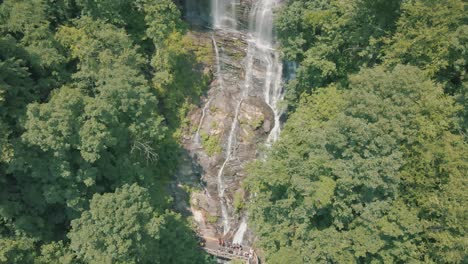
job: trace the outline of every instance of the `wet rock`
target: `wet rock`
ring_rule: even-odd
[[[270,124],[274,123],[274,113],[268,104],[266,104],[263,98],[257,97],[249,97],[243,102],[240,119],[244,118],[249,121],[248,123],[252,130],[257,130],[261,128],[266,123]],[[265,134],[271,130],[264,130]]]
[[[179,176],[194,181],[198,180],[201,187],[191,193],[190,205],[184,206],[192,211],[200,233],[215,237],[220,237],[224,235],[223,224],[221,220],[221,204],[225,204],[228,213],[231,230],[225,235],[226,239],[233,237],[243,217],[243,213],[239,211],[239,195],[243,200],[250,195],[241,190],[241,182],[246,178],[245,166],[248,162],[260,156],[258,145],[264,144],[271,131],[275,131],[275,113],[272,109],[272,103],[265,98],[275,98],[274,90],[275,80],[268,78],[282,71],[278,63],[272,66],[272,61],[278,61],[278,54],[256,47],[256,50],[248,49],[249,45],[248,40],[252,36],[246,34],[249,22],[249,16],[252,6],[252,0],[236,0],[237,31],[224,29],[213,32],[205,32],[203,39],[214,37],[211,42],[217,46],[219,56],[212,60],[211,68],[215,77],[206,96],[202,99],[199,107],[190,112],[188,117],[192,124],[185,132],[183,143],[184,148],[192,159],[192,173],[200,173],[200,178],[187,175],[191,171],[182,166]],[[248,228],[245,235],[247,239],[246,244],[252,243],[253,237],[251,231]],[[220,152],[214,153],[207,148],[213,148],[213,143],[219,144]],[[222,166],[224,169],[221,174],[224,192],[220,192],[221,188],[218,175]],[[247,56],[248,52],[254,52],[256,56]],[[248,79],[246,72],[248,68],[250,74]],[[228,145],[233,146],[229,150]]]

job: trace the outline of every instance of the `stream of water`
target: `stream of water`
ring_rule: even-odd
[[[236,144],[236,135],[239,124],[238,116],[243,102],[247,97],[252,89],[263,89],[262,93],[264,101],[272,110],[274,114],[274,125],[269,134],[265,144],[270,145],[279,138],[280,130],[280,117],[282,113],[277,104],[282,100],[282,65],[279,54],[275,48],[273,29],[274,10],[279,4],[279,0],[257,0],[252,6],[249,17],[249,28],[246,35],[248,46],[245,61],[245,78],[240,97],[237,102],[233,118],[227,140],[227,144],[225,150],[225,159],[217,174],[218,193],[220,200],[221,207],[223,228],[223,233],[226,234],[231,230],[230,219],[224,194],[225,192],[224,171],[226,166],[233,157]],[[219,30],[227,32],[237,31],[236,8],[238,4],[238,0],[212,0],[212,5],[213,26],[215,31]],[[233,243],[242,244],[245,233],[247,229],[247,216],[244,215],[240,224],[233,237]],[[218,82],[222,90],[222,79],[220,63],[220,56],[215,38],[213,38],[213,43],[215,51]],[[202,118],[197,130],[197,137],[199,132],[206,108],[211,99],[210,99],[205,106],[202,113]],[[263,83],[263,87],[255,87],[254,79]],[[258,72],[258,67],[262,68]]]
[[[216,73],[215,73],[218,84],[218,90],[222,90],[224,86],[224,82],[221,70],[221,66],[220,55],[217,43],[213,33],[212,38],[212,43],[215,51],[215,55]],[[194,140],[197,145],[200,145],[201,141],[200,136],[200,130],[206,115],[206,112],[210,104],[214,97],[209,97],[208,101],[207,101],[202,109],[202,114],[200,119],[198,123],[197,129],[195,135]]]
[[[278,107],[278,103],[282,98],[282,65],[279,54],[274,47],[273,32],[274,10],[279,4],[279,0],[258,0],[255,4],[250,14],[249,33],[249,45],[247,57],[249,62],[257,59],[263,63],[260,65],[265,65],[265,72],[263,92],[265,102],[267,103],[274,113],[274,125],[268,136],[266,144],[269,146],[278,139],[280,132],[280,121],[281,111]],[[244,215],[232,242],[242,244],[243,238],[247,228],[247,217]],[[246,83],[250,88],[254,73],[252,67],[247,66],[246,71]]]
[[[216,29],[224,29],[235,30],[237,26],[236,10],[236,6],[239,4],[237,0],[211,0],[211,5],[213,20],[213,27]]]
[[[278,104],[282,97],[282,65],[279,54],[274,46],[273,32],[274,10],[279,4],[279,0],[259,0],[254,6],[250,18],[250,26],[249,30],[253,41],[251,41],[255,46],[255,52],[254,57],[262,61],[266,67],[265,71],[264,90],[264,100],[270,107],[274,113],[274,126],[270,132],[266,143],[269,145],[278,139],[280,132],[280,117],[282,113]]]

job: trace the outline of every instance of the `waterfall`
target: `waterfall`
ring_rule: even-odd
[[[224,161],[219,171],[217,176],[218,182],[218,190],[221,202],[222,215],[223,219],[224,233],[225,235],[230,230],[229,221],[229,216],[227,212],[225,203],[224,194],[225,189],[224,186],[223,175],[225,167],[230,160],[232,155],[233,148],[235,145],[236,135],[236,131],[238,124],[238,118],[241,106],[243,101],[248,94],[251,82],[247,82],[242,92],[241,97],[239,101],[236,106],[234,115],[233,120],[231,124],[231,128],[229,133],[226,151],[226,156]],[[253,61],[253,57],[249,56],[248,61],[247,69],[252,69]]]
[[[263,91],[264,100],[272,110],[274,114],[274,126],[269,133],[266,144],[269,146],[278,139],[280,132],[280,119],[282,112],[278,107],[278,103],[282,98],[282,65],[279,54],[274,48],[273,33],[273,15],[274,10],[279,4],[279,0],[258,0],[251,12],[250,17],[248,49],[247,57],[246,78],[245,82],[247,87],[253,86],[252,82],[254,73],[252,65],[254,60],[258,60],[265,64],[265,75]],[[245,233],[247,229],[247,218],[245,215],[234,237],[233,243],[241,244]]]
[[[213,27],[216,29],[231,29],[235,30],[237,26],[236,11],[236,7],[238,4],[238,0],[211,0],[212,11],[213,23]]]
[[[242,98],[237,104],[230,131],[227,144],[225,157],[224,161],[217,174],[218,195],[220,201],[222,222],[223,224],[223,234],[226,235],[230,230],[229,216],[227,208],[226,201],[224,194],[225,190],[224,177],[224,170],[230,159],[232,154],[232,149],[234,145],[236,129],[238,121],[238,116],[242,102]],[[211,0],[213,23],[214,30],[236,30],[237,23],[236,18],[236,10],[237,0]],[[213,34],[212,38],[215,50],[217,72],[216,77],[217,77],[220,89],[222,89],[223,83],[223,79],[221,73],[221,68],[219,51]]]
[[[243,217],[238,229],[234,236],[233,241],[233,243],[240,244],[242,244],[244,235],[247,229],[247,218],[245,217]]]
[[[206,111],[210,104],[213,98],[210,98],[205,104],[205,105],[202,110],[202,115],[199,121],[198,125],[194,139],[194,143],[198,145],[201,143],[200,136],[200,130],[203,122],[206,115]]]
[[[215,54],[216,72],[215,74],[218,81],[218,88],[222,91],[224,84],[221,69],[220,55],[219,50],[213,33],[212,38],[212,43],[214,48]],[[202,115],[198,123],[197,129],[194,138],[194,143],[198,145],[201,143],[200,136],[200,130],[206,115],[206,111],[208,108],[210,104],[214,97],[210,97],[208,101],[207,101],[202,109]]]
[[[264,99],[274,113],[274,125],[267,139],[267,145],[269,145],[278,139],[280,132],[280,119],[282,112],[279,108],[278,102],[282,100],[282,66],[279,54],[274,48],[273,31],[273,24],[274,10],[279,4],[279,0],[259,0],[254,7],[250,17],[250,33],[256,46],[256,57],[266,63],[266,72],[264,92]]]
[[[230,230],[229,221],[229,217],[225,200],[224,193],[225,189],[223,177],[224,168],[229,160],[232,146],[232,136],[231,136],[234,132],[232,130],[236,128],[233,123],[231,130],[231,132],[229,137],[226,158],[222,166],[218,172],[217,178],[218,190],[218,194],[220,199],[222,216],[223,228],[223,233],[225,234]],[[216,77],[218,81],[218,89],[223,90],[224,82],[221,70],[220,53],[214,35],[212,35],[212,40],[215,52],[216,62]],[[237,116],[234,118],[237,119]]]
[[[255,89],[262,89],[263,99],[272,110],[274,114],[274,125],[269,134],[266,142],[267,146],[276,141],[280,133],[280,117],[282,113],[277,104],[282,100],[282,66],[279,54],[275,49],[273,26],[274,10],[279,4],[280,0],[257,0],[250,12],[249,19],[249,28],[246,36],[248,45],[245,61],[245,75],[244,84],[240,96],[235,104],[235,109],[228,136],[224,160],[217,174],[218,195],[220,200],[221,214],[224,236],[231,230],[229,213],[225,195],[226,188],[224,176],[224,172],[227,165],[233,159],[237,138],[237,132],[239,125],[239,114],[243,101],[249,96],[249,92]],[[215,31],[232,32],[238,33],[237,28],[236,8],[240,0],[211,0],[212,10],[213,27]],[[244,236],[247,229],[247,216],[244,214],[238,228],[234,235],[233,242],[240,244],[243,242]],[[223,80],[221,72],[220,57],[215,38],[213,37],[213,42],[216,58],[216,76],[218,80],[219,88],[222,89],[223,84]],[[198,135],[207,105],[211,102],[211,98],[204,107],[201,120],[197,130]],[[265,75],[257,76],[259,66]],[[256,80],[261,80],[263,87],[258,87]]]
[[[271,131],[267,139],[267,144],[269,146],[279,138],[280,132],[280,119],[282,112],[278,107],[278,102],[283,99],[282,86],[282,65],[279,61],[278,55],[275,51],[271,68],[276,69],[274,76],[268,77],[274,79],[268,82],[268,87],[265,87],[265,100],[266,102],[274,112],[274,122],[275,120],[274,126]]]

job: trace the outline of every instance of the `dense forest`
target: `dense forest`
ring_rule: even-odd
[[[277,21],[277,29],[285,60],[298,62],[297,78],[288,83],[286,96],[291,110],[280,139],[272,148],[265,161],[258,161],[251,165],[247,186],[255,195],[250,204],[251,222],[259,239],[258,247],[263,248],[267,263],[467,263],[468,193],[467,103],[468,85],[466,78],[468,51],[468,14],[465,0],[347,0],[290,0],[280,12]]]
[[[256,240],[254,246],[265,263],[468,263],[468,79],[468,6],[465,0],[284,0],[274,23],[283,61],[297,63],[296,75],[284,87],[285,123],[279,139],[258,159],[249,163],[247,177],[243,185],[250,198],[245,204]],[[212,64],[212,47],[195,41],[174,0],[2,0],[0,4],[0,263],[64,263],[214,263],[213,258],[200,250],[198,238],[190,220],[174,210],[173,197],[167,187],[177,170],[181,146],[179,140],[187,121],[186,117],[209,87],[214,75],[204,66]]]
[[[171,199],[165,188],[177,165],[177,133],[189,104],[196,102],[207,85],[208,75],[196,70],[202,61],[205,47],[197,47],[186,34],[187,27],[181,19],[180,9],[170,0],[106,1],[78,0],[7,0],[0,4],[0,246],[0,263],[205,263],[205,257],[197,248],[198,243],[188,221],[170,209]]]

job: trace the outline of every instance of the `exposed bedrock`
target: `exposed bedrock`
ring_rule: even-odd
[[[282,66],[278,54],[275,50],[272,31],[272,10],[278,5],[276,0],[238,0],[234,1],[212,0],[193,0],[183,2],[185,17],[191,24],[213,29],[195,35],[211,43],[213,48],[213,64],[211,68],[214,78],[207,93],[203,97],[199,107],[190,112],[188,116],[191,125],[184,132],[183,144],[185,152],[174,189],[184,189],[186,184],[192,187],[187,195],[182,192],[175,198],[179,210],[192,214],[200,236],[214,238],[223,237],[228,240],[234,239],[250,246],[255,238],[245,223],[246,215],[244,205],[249,196],[242,188],[242,182],[246,176],[245,165],[262,155],[261,151],[264,145],[276,140],[279,129],[279,118],[281,114],[277,103],[281,98]]]

